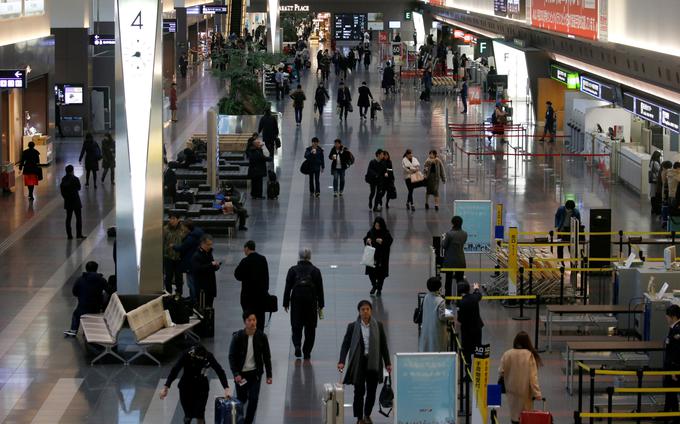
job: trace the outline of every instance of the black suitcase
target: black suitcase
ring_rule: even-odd
[[[267,194],[267,199],[277,199],[280,193],[280,184],[277,180],[277,176],[271,169],[268,173]]]
[[[204,293],[205,292],[201,291],[199,297],[199,307],[198,314],[201,320],[201,322],[195,327],[195,331],[198,336],[205,338],[210,338],[214,337],[215,324],[214,319],[215,321],[214,309],[211,307],[205,307]]]

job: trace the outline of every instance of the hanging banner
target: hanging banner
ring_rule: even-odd
[[[518,227],[510,227],[509,230],[508,255],[508,266],[511,270],[508,274],[508,295],[517,295],[518,263]]]
[[[455,352],[442,352],[440,353],[399,353],[395,355],[393,372],[395,397],[394,402],[395,408],[395,424],[432,423],[457,423],[457,358]]]
[[[479,410],[483,422],[487,422],[488,412],[487,395],[487,387],[489,383],[490,344],[480,346],[476,347],[473,359],[473,381],[476,404]]]
[[[531,6],[532,26],[537,28],[576,36],[592,40],[598,39],[598,0],[533,0]]]
[[[454,203],[454,214],[463,218],[463,229],[468,233],[468,238],[464,248],[465,253],[484,253],[490,251],[493,243],[492,220],[492,202],[489,200],[456,200]]]

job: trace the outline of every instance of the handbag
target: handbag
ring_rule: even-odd
[[[419,183],[425,180],[425,178],[422,172],[420,171],[416,171],[416,172],[411,174],[410,177],[410,181],[412,184]]]
[[[311,164],[306,158],[302,163],[300,167],[300,172],[305,175],[307,175],[311,174]]]
[[[371,246],[367,245],[364,248],[363,257],[362,255],[361,265],[364,265],[371,268],[375,267],[375,248]]]
[[[500,388],[500,392],[503,394],[507,393],[506,392],[506,388],[504,378],[504,376],[500,376],[497,383]]]
[[[267,294],[265,298],[264,307],[264,312],[274,313],[278,311],[278,299],[276,295]]]
[[[394,393],[391,384],[391,376],[388,375],[385,379],[384,383],[379,396],[379,413],[384,416],[388,418],[391,412],[392,412],[394,400]],[[390,409],[386,412],[383,411],[383,408]]]
[[[276,149],[277,148],[281,148],[281,140],[278,136],[275,140]]]

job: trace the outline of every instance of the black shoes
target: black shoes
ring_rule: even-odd
[[[426,204],[424,205],[426,210],[430,209],[429,208],[429,204],[428,203],[424,203]]]
[[[238,230],[243,231],[247,231],[248,229],[247,227],[242,225],[243,226],[239,226],[238,229]]]
[[[295,347],[295,357],[297,358],[301,358],[303,356],[301,351],[300,347]]]
[[[375,287],[373,287],[370,292],[370,296],[375,296],[375,294],[377,290]]]

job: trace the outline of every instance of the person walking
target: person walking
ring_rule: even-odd
[[[385,195],[385,208],[389,210],[389,201],[397,198],[395,183],[395,178],[393,168],[393,166],[389,152],[384,150],[383,153],[383,162],[386,172],[385,177],[384,177],[381,190]]]
[[[175,251],[179,253],[180,257],[180,271],[186,274],[187,284],[189,288],[190,298],[193,304],[197,305],[199,300],[198,293],[195,281],[193,277],[191,262],[194,255],[199,248],[204,232],[201,228],[195,225],[191,219],[186,219],[182,224],[185,229],[185,236],[181,243],[172,246]]]
[[[443,264],[443,268],[466,268],[466,260],[464,251],[464,247],[468,237],[467,233],[462,229],[463,219],[459,216],[454,216],[451,220],[452,228],[446,233],[442,242],[442,248],[444,253]],[[464,282],[464,271],[457,271],[453,272],[446,272],[445,293],[445,297],[453,296],[452,289],[453,279],[455,278],[457,284]]]
[[[446,314],[446,304],[445,299],[441,296],[440,291],[442,285],[440,277],[432,277],[427,280],[427,288],[428,292],[423,299],[422,308],[422,321],[419,339],[419,352],[444,352],[448,350],[448,323],[454,316]]]
[[[276,87],[276,99],[278,100],[283,99],[284,91],[284,79],[283,70],[282,68],[278,68],[275,73],[274,75],[274,79]]]
[[[319,114],[320,119],[323,115],[323,110],[328,99],[330,99],[329,94],[321,81],[316,89],[315,94],[315,107]]]
[[[680,370],[680,306],[673,304],[666,309],[665,315],[666,321],[669,326],[668,336],[665,341],[665,348],[663,362],[663,369],[666,371],[675,371]],[[664,412],[676,412],[679,410],[677,393],[666,393],[665,400]],[[674,388],[680,387],[680,377],[676,376],[663,376],[663,387]],[[672,422],[677,423],[677,419]]]
[[[482,341],[482,329],[484,325],[480,315],[479,304],[482,297],[479,288],[479,284],[474,284],[472,293],[470,293],[470,285],[466,282],[458,284],[458,294],[463,298],[459,301],[457,319],[460,326],[461,343],[464,358],[467,364],[471,369],[472,364],[471,360],[477,346],[481,345]]]
[[[298,126],[301,124],[303,107],[304,107],[304,102],[306,99],[302,86],[298,83],[297,89],[293,91],[290,95],[290,97],[293,101],[293,103],[295,114],[296,125]]]
[[[160,399],[163,400],[167,397],[170,387],[182,370],[182,376],[178,384],[181,405],[184,412],[184,423],[188,424],[194,419],[200,424],[205,424],[205,411],[210,389],[207,374],[208,369],[212,368],[217,376],[224,390],[224,398],[231,398],[231,393],[225,371],[216,359],[213,354],[200,344],[196,344],[184,352],[172,368],[160,393]]]
[[[259,393],[262,380],[262,374],[266,373],[266,384],[271,385],[273,372],[272,368],[270,348],[267,336],[260,327],[256,312],[244,311],[243,318],[245,328],[234,333],[229,347],[229,362],[236,386],[237,399],[244,405],[246,410],[244,424],[250,424],[254,422],[259,399]]]
[[[242,283],[240,298],[240,303],[244,312],[249,311],[255,314],[257,319],[257,325],[260,330],[264,330],[265,322],[265,299],[268,294],[269,286],[269,275],[267,259],[256,251],[256,245],[254,241],[250,240],[244,244],[243,249],[245,256],[234,270],[234,278]]]
[[[383,72],[381,83],[381,87],[385,90],[385,95],[389,94],[390,90],[394,91],[395,81],[394,75],[395,77],[394,69],[391,62],[387,61],[385,68]]]
[[[221,262],[216,261],[213,256],[213,237],[205,233],[201,238],[199,247],[194,254],[191,261],[191,266],[194,283],[196,287],[199,298],[199,306],[203,308],[212,308],[216,294],[216,271],[221,267]],[[203,297],[203,304],[200,303]]]
[[[364,273],[369,276],[372,287],[369,295],[381,297],[384,281],[389,275],[389,264],[390,252],[393,239],[388,229],[385,220],[379,216],[374,219],[372,227],[367,233],[363,240],[364,245],[371,246],[375,249],[374,258],[375,265],[372,267],[367,266]]]
[[[358,104],[360,114],[360,118],[366,119],[368,110],[371,106],[371,102],[373,99],[372,93],[367,85],[366,81],[363,81],[361,86],[359,87],[358,92],[359,93],[357,106]]]
[[[329,154],[329,160],[331,160],[331,173],[333,177],[333,185],[334,197],[343,196],[345,184],[345,175],[346,171],[354,162],[354,156],[342,143],[340,139],[335,139],[334,143],[334,147]]]
[[[312,137],[311,146],[307,147],[305,151],[304,157],[310,165],[309,186],[310,196],[320,197],[320,173],[324,171],[325,167],[324,150],[319,146],[320,140],[316,137]]]
[[[85,272],[76,281],[72,289],[72,295],[78,298],[78,304],[72,315],[71,325],[69,330],[64,331],[64,335],[75,337],[78,331],[81,316],[87,314],[97,314],[101,312],[103,308],[103,300],[107,287],[107,283],[102,274],[98,273],[98,262],[90,261],[85,264]]]
[[[432,76],[431,69],[429,66],[424,70],[421,82],[424,88],[423,92],[421,93],[420,100],[429,102],[431,100]]]
[[[429,196],[434,196],[434,207],[436,211],[438,211],[440,202],[439,189],[440,180],[442,183],[446,183],[446,175],[443,163],[439,158],[436,150],[431,150],[424,165],[424,173],[426,184],[425,209],[429,209]]]
[[[364,68],[367,72],[368,71],[370,66],[371,60],[371,53],[370,49],[366,48],[364,51]]]
[[[171,121],[173,122],[177,122],[177,100],[178,100],[177,96],[176,83],[172,83],[171,86],[169,93],[169,99],[171,115]]]
[[[420,164],[417,158],[413,154],[412,149],[407,149],[404,154],[402,160],[402,166],[403,174],[408,193],[406,206],[407,210],[415,211],[415,208],[413,200],[413,190],[421,185],[423,179],[420,181],[414,181],[423,176],[420,170]]]
[[[468,96],[468,86],[467,79],[465,76],[462,81],[462,85],[460,90],[460,94],[461,102],[463,106],[463,110],[462,113],[465,114],[467,113],[467,109],[468,103],[467,104]]]
[[[390,356],[383,324],[379,321],[372,317],[373,310],[371,302],[367,300],[361,300],[357,307],[359,315],[356,321],[349,323],[342,343],[339,360],[337,366],[339,373],[345,373],[343,384],[354,386],[353,414],[357,420],[357,424],[372,424],[371,415],[375,403],[377,386],[383,381],[383,368],[390,374],[392,369]]]
[[[184,79],[187,76],[188,62],[186,55],[186,54],[182,53],[179,59],[179,65],[181,77]]]
[[[346,122],[349,111],[351,107],[351,94],[349,88],[341,81],[339,84],[337,99],[337,103],[340,119],[341,121],[343,118],[343,114]]]
[[[85,187],[89,187],[90,173],[93,177],[94,188],[97,189],[97,172],[99,168],[99,161],[102,157],[101,149],[90,133],[87,133],[84,140],[79,158],[79,162],[82,163],[83,157],[85,158],[86,182]]]
[[[101,178],[101,182],[104,183],[107,174],[110,172],[110,181],[111,185],[115,185],[115,142],[112,137],[110,133],[106,133],[102,141],[102,166],[104,170]]]
[[[28,148],[23,151],[18,165],[23,174],[23,180],[24,184],[28,189],[28,200],[34,200],[34,187],[37,186],[42,178],[42,169],[40,166],[40,153],[35,148],[35,143],[32,141],[28,143]]]
[[[260,134],[269,153],[269,157],[273,157],[275,154],[276,144],[276,140],[279,136],[278,119],[272,114],[270,109],[267,109],[259,122],[258,129],[258,134]]]
[[[166,293],[173,294],[172,286],[175,285],[175,293],[181,296],[183,291],[183,280],[181,258],[180,254],[173,247],[181,244],[186,235],[186,228],[181,223],[178,214],[171,211],[168,215],[168,222],[163,228],[163,254],[164,286]]]
[[[66,211],[66,219],[65,224],[67,236],[69,240],[73,239],[71,223],[74,214],[76,219],[76,237],[83,240],[85,237],[82,232],[82,215],[81,217],[82,205],[81,200],[79,196],[79,192],[81,188],[80,180],[74,174],[74,169],[72,165],[67,165],[65,168],[66,175],[61,179],[60,188],[61,195],[64,200],[64,208]]]
[[[365,181],[370,185],[369,204],[369,209],[375,212],[379,212],[381,210],[382,200],[384,194],[382,190],[383,185],[383,181],[386,176],[387,171],[383,162],[383,149],[377,149],[375,153],[375,158],[369,162],[368,168],[365,177]]]
[[[503,379],[506,390],[507,399],[510,410],[511,423],[519,424],[521,412],[533,409],[533,400],[542,399],[538,376],[538,367],[542,366],[541,358],[532,344],[528,334],[521,330],[514,338],[512,349],[506,351],[501,358],[499,370],[499,377]]]
[[[273,161],[273,156],[266,156],[263,151],[263,143],[259,140],[252,140],[252,138],[246,153],[249,163],[248,172],[247,176],[251,179],[251,197],[254,199],[264,199],[263,192],[263,179],[267,174],[267,162]]]
[[[305,248],[300,250],[298,263],[289,269],[287,274],[283,300],[284,311],[289,312],[292,331],[292,341],[295,351],[296,359],[304,356],[304,360],[309,360],[314,346],[317,323],[317,318],[323,318],[324,296],[322,274],[318,268],[311,263],[311,249]],[[304,344],[301,343],[304,330]]]
[[[543,135],[539,141],[543,142],[547,134],[550,134],[550,142],[554,142],[555,140],[556,114],[552,105],[552,101],[547,101],[546,104],[545,122]]]
[[[563,233],[570,233],[571,227],[571,218],[577,219],[580,225],[581,218],[580,213],[573,200],[567,200],[564,205],[558,208],[555,214],[555,224],[556,232]],[[558,239],[561,239],[561,243],[570,243],[570,234],[562,234],[558,235]],[[564,246],[557,246],[557,258],[563,258]]]

